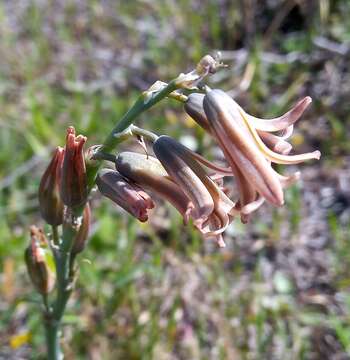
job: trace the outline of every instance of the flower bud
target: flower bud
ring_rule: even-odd
[[[85,136],[80,135],[76,136],[74,127],[68,127],[67,131],[65,151],[62,170],[60,190],[61,197],[64,204],[70,207],[78,207],[84,204],[87,199],[88,194],[85,162],[83,150],[83,147],[87,139]]]
[[[42,230],[33,225],[30,229],[31,243],[25,251],[25,260],[30,278],[37,291],[42,294],[47,294],[52,291],[55,285],[56,277],[55,264],[53,255],[48,246],[47,240]]]
[[[98,188],[102,194],[110,199],[140,221],[144,222],[148,220],[147,210],[154,208],[154,204],[149,195],[138,186],[125,178],[118,172],[108,169],[104,169],[100,171],[96,181]]]
[[[203,100],[205,95],[203,94],[197,93],[193,93],[188,96],[187,100],[184,105],[184,108],[188,115],[190,115],[197,123],[198,124],[205,130],[209,133],[211,133],[211,129],[205,113],[203,107]]]
[[[186,212],[189,207],[189,200],[177,184],[174,183],[169,177],[168,173],[157,159],[151,156],[143,154],[131,152],[121,152],[116,159],[116,169],[125,177],[131,180],[144,189],[153,193],[170,202],[183,216],[186,223],[187,221],[186,216]]]
[[[86,245],[88,239],[89,231],[91,220],[91,211],[89,203],[87,203],[84,209],[82,220],[80,227],[73,243],[72,254],[74,256],[83,251]]]
[[[50,163],[44,173],[41,179],[38,196],[39,198],[39,206],[40,212],[43,218],[48,224],[56,226],[61,225],[63,220],[63,204],[59,192],[61,169],[63,161],[64,153],[64,149],[60,147],[57,147]]]

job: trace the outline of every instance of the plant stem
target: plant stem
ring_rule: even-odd
[[[52,236],[54,245],[58,245],[59,244],[59,240],[58,227],[56,225],[52,225]]]
[[[129,110],[122,118],[117,124],[108,136],[105,141],[103,145],[103,151],[109,152],[114,149],[119,142],[115,135],[123,131],[129,127],[137,116],[138,116],[143,112],[147,110],[167,96],[172,92],[177,89],[177,84],[175,80],[173,80],[165,86],[161,90],[153,92],[145,92],[141,94],[134,104]]]
[[[107,137],[99,150],[107,153],[112,151],[117,145],[125,140],[129,136],[118,136],[126,130],[140,114],[147,110],[166,97],[179,87],[178,86],[176,79],[163,86],[163,88],[157,91],[146,91],[141,94],[134,104],[120,120]],[[89,192],[93,188],[97,174],[101,166],[102,162],[101,160],[94,160],[90,162],[87,162],[87,175]]]
[[[152,142],[156,141],[158,137],[157,135],[152,132],[138,127],[134,125],[130,125],[130,130],[133,136],[137,135],[143,137]]]
[[[59,330],[61,325],[61,321],[68,301],[72,291],[73,283],[73,275],[71,271],[70,260],[70,251],[77,232],[75,225],[78,216],[72,213],[67,216],[68,219],[63,228],[62,240],[56,253],[55,259],[56,263],[57,291],[57,296],[52,308],[52,309],[46,304],[46,317],[45,321],[46,327],[46,337],[48,356],[48,360],[60,360],[64,358],[60,348],[59,339]]]
[[[46,334],[47,352],[48,360],[59,360],[63,359],[63,355],[60,348],[59,339],[59,324],[53,322],[48,319],[46,321]]]

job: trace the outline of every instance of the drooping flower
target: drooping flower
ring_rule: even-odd
[[[109,169],[102,169],[97,177],[96,182],[98,188],[102,194],[110,199],[140,221],[144,222],[148,220],[148,210],[154,208],[154,203],[147,193],[137,185],[123,176],[117,171]]]
[[[64,204],[72,208],[82,206],[85,202],[88,195],[86,170],[83,147],[87,139],[85,136],[80,135],[76,136],[74,127],[69,126],[67,131],[65,151],[62,170],[60,189],[61,198]]]
[[[287,154],[292,150],[292,146],[285,140],[291,136],[293,129],[293,125],[300,117],[307,107],[311,102],[311,97],[306,97],[301,100],[289,111],[280,117],[268,120],[257,118],[248,114],[235,102],[236,106],[242,111],[243,111],[250,120],[258,124],[257,131],[262,140],[268,148],[278,153]],[[213,132],[203,107],[203,101],[206,94],[198,93],[192,93],[187,98],[184,104],[184,108],[188,115],[190,115],[197,123],[199,125],[210,134]],[[276,131],[281,130],[284,132],[280,135],[270,134]]]
[[[215,236],[220,246],[224,246],[222,234],[232,220],[234,215],[236,214],[235,205],[204,170],[198,161],[198,157],[194,156],[192,152],[180,143],[168,136],[161,136],[153,143],[153,149],[156,156],[172,179],[181,189],[190,200],[193,207],[188,212],[189,216],[193,218],[195,227],[206,237]]]
[[[60,147],[57,147],[54,153],[51,161],[44,173],[41,179],[38,193],[39,201],[39,206],[40,212],[44,220],[49,224],[55,226],[61,225],[63,221],[63,203],[60,197],[59,186],[60,186],[61,170],[63,161],[64,153],[64,149]]]
[[[164,169],[172,166],[170,160],[164,167],[158,159],[151,156],[137,153],[127,152],[120,153],[116,160],[116,167],[118,171],[126,177],[134,181],[143,188],[158,195],[169,202],[182,214],[185,225],[191,217],[197,229],[206,237],[215,236],[220,247],[225,245],[222,238],[222,233],[226,228],[232,218],[234,205],[225,195],[217,185],[209,178],[206,186],[202,182],[188,166],[182,172],[183,183],[175,181],[177,176],[171,175],[172,171],[168,172]],[[162,151],[157,139],[155,146],[155,153]],[[182,186],[184,183],[186,188],[191,187],[194,195],[189,195],[190,190],[184,190]],[[212,167],[210,163],[204,159],[202,159],[206,166]],[[161,143],[167,137],[160,137]],[[213,166],[213,169],[220,169],[219,167]],[[197,167],[201,168],[198,162]],[[192,162],[197,162],[193,158]],[[200,173],[204,172],[203,168]],[[195,201],[191,200],[196,197]],[[205,187],[208,186],[209,190]]]
[[[176,183],[173,182],[160,162],[154,156],[131,152],[121,152],[116,159],[116,170],[126,178],[129,179],[142,188],[158,195],[169,202],[183,215],[185,223],[188,221],[187,211],[191,206],[188,198]]]
[[[51,252],[45,235],[42,230],[35,226],[31,226],[30,230],[31,242],[25,252],[25,260],[28,272],[32,282],[39,293],[43,294],[47,294],[52,291],[55,285],[56,278],[55,263],[52,252]]]
[[[291,110],[279,118],[267,120],[256,118],[245,113],[243,109],[231,98],[221,90],[212,90],[207,93],[203,100],[203,107],[213,135],[217,140],[234,174],[239,188],[240,196],[238,207],[242,214],[242,221],[246,221],[249,213],[259,207],[265,199],[276,206],[280,206],[284,204],[283,188],[298,178],[298,173],[288,177],[281,176],[271,167],[271,163],[286,164],[296,164],[311,159],[320,159],[320,151],[297,155],[287,155],[291,150],[291,145],[284,140],[291,134],[293,124],[301,115],[311,100],[308,96],[302,100]],[[270,133],[282,131],[281,135]]]

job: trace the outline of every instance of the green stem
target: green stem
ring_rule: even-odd
[[[134,104],[121,119],[106,138],[103,144],[99,149],[100,151],[108,153],[114,150],[117,145],[125,140],[129,136],[118,136],[126,130],[140,114],[147,110],[166,97],[179,87],[175,78],[161,89],[162,90],[151,92],[147,91],[141,94]],[[87,175],[89,192],[93,188],[97,174],[101,166],[102,162],[101,160],[94,160],[87,163]]]
[[[137,117],[143,112],[147,110],[178,88],[177,81],[173,80],[162,89],[158,91],[152,92],[145,92],[141,94],[134,104],[129,110],[122,118],[117,124],[108,136],[105,141],[103,145],[103,151],[109,152],[114,149],[119,142],[115,135],[122,132],[130,126],[135,119]]]
[[[130,125],[130,130],[133,136],[137,135],[140,136],[141,136],[152,142],[156,141],[158,137],[155,133],[152,132],[138,127],[134,125]]]
[[[56,263],[57,295],[52,310],[46,305],[47,308],[46,313],[46,336],[48,356],[48,360],[59,360],[63,359],[62,351],[61,351],[59,343],[59,330],[61,325],[61,321],[68,301],[72,291],[73,277],[70,270],[70,251],[74,239],[76,235],[76,231],[74,223],[77,217],[71,214],[69,222],[64,225],[62,237],[62,241],[59,245],[55,259]]]
[[[52,225],[52,233],[53,243],[56,245],[60,244],[59,243],[59,238],[58,227],[54,225]]]
[[[47,350],[48,360],[59,360],[63,359],[63,355],[61,349],[60,350],[59,337],[59,325],[58,323],[56,324],[48,319],[46,322],[46,336]]]

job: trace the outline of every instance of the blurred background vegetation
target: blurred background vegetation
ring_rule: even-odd
[[[286,205],[280,210],[264,204],[246,227],[236,220],[226,233],[227,249],[219,250],[211,242],[204,242],[193,229],[183,227],[181,217],[168,206],[159,206],[146,224],[138,223],[95,192],[92,198],[94,219],[90,244],[79,260],[80,276],[64,320],[64,350],[69,359],[350,359],[350,159],[349,155],[350,111],[350,2],[346,0],[245,0],[133,0],[129,1],[3,0],[0,4],[0,359],[36,359],[44,357],[44,340],[39,309],[40,297],[34,293],[25,270],[23,252],[29,240],[29,224],[42,224],[38,214],[37,190],[39,181],[53,148],[63,144],[67,125],[73,125],[89,138],[89,145],[100,143],[138,94],[158,79],[166,81],[189,69],[205,54],[219,49],[229,67],[210,78],[210,86],[224,88],[251,114],[267,117],[281,114],[303,96],[310,95],[314,102],[296,126],[293,144],[298,152],[319,148],[323,155],[321,161],[300,166],[303,180],[286,191]],[[139,118],[138,124],[155,132],[173,135],[209,158],[222,159],[212,140],[185,115],[180,104],[167,100]]]

